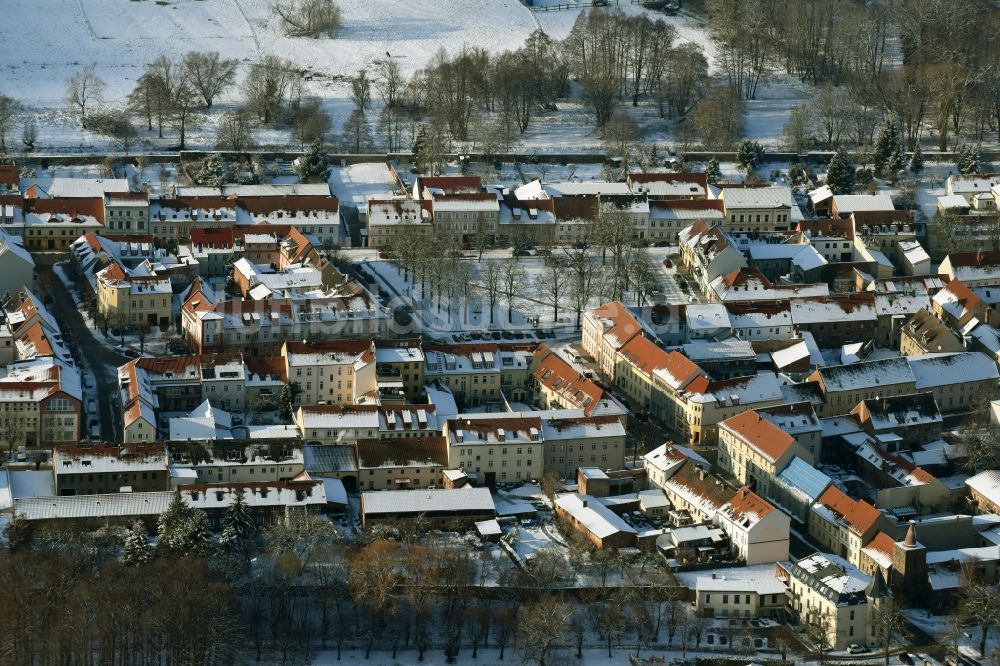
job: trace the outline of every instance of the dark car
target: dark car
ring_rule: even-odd
[[[662,263],[665,268],[672,268],[673,266],[672,262],[669,258],[665,258]]]

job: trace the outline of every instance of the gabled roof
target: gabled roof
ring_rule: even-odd
[[[882,517],[881,512],[873,506],[862,500],[855,500],[849,497],[835,486],[831,484],[817,500],[817,504],[829,510],[835,517],[841,521],[853,532],[857,534],[863,534],[874,526]]]
[[[733,522],[746,529],[750,529],[770,514],[775,509],[768,501],[751,491],[747,486],[740,488],[736,493],[726,504],[721,507],[719,512]]]
[[[770,461],[775,462],[788,452],[795,443],[794,438],[763,417],[752,410],[749,410],[720,422],[719,427],[732,433],[749,446],[757,451]]]

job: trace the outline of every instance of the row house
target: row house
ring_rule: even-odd
[[[276,355],[285,340],[384,337],[388,331],[390,316],[387,310],[378,304],[364,288],[352,281],[332,291],[322,298],[304,300],[286,299],[267,299],[259,301],[225,300],[197,278],[188,290],[181,307],[181,325],[185,336],[199,352],[227,349],[246,351],[253,356]]]
[[[151,232],[157,241],[164,244],[173,243],[183,244],[190,240],[194,231],[200,229],[210,229],[231,228],[236,222],[236,204],[234,200],[213,192],[206,194],[200,194],[180,197],[174,196],[160,198],[151,201],[149,215]]]
[[[241,226],[252,226],[259,229],[262,225],[292,226],[300,233],[316,238],[322,248],[342,245],[343,236],[338,197],[330,194],[328,188],[322,185],[316,189],[319,193],[290,193],[284,188],[272,192],[272,186],[251,186],[238,190],[246,193],[236,195],[236,223]],[[292,191],[297,192],[301,187]]]
[[[900,332],[900,342],[899,349],[901,354],[908,356],[935,353],[962,352],[966,349],[963,339],[953,330],[927,310],[920,310],[909,319]]]
[[[808,284],[775,284],[768,280],[759,270],[746,268],[733,271],[727,274],[718,276],[710,283],[706,292],[709,301],[724,303],[745,301],[791,299],[800,298],[825,297],[829,295],[829,287],[826,283]]]
[[[151,233],[149,225],[149,195],[145,192],[109,192],[104,194],[105,226],[106,232],[113,235],[130,236],[145,236]]]
[[[1000,251],[978,251],[958,252],[950,254],[943,259],[938,271],[949,280],[958,279],[969,288],[1000,285]]]
[[[415,238],[422,237],[426,238],[431,236],[435,229],[429,202],[410,199],[399,198],[390,200],[372,199],[367,200],[367,246],[379,249],[388,249],[403,245],[411,244]]]
[[[285,342],[280,352],[285,364],[285,376],[300,387],[296,405],[317,404],[353,404],[377,391],[375,346],[371,340],[353,340],[324,340],[312,342]]]
[[[830,650],[845,650],[849,645],[876,646],[874,596],[872,578],[864,574],[853,564],[835,555],[816,553],[788,565],[781,565],[787,577],[787,610],[796,624],[803,627],[819,627],[824,648]]]
[[[323,480],[268,481],[237,483],[183,484],[176,487],[177,494],[188,507],[204,511],[211,529],[220,530],[224,527],[226,516],[237,495],[241,495],[254,524],[263,529],[276,524],[284,524],[294,518],[309,514],[322,514],[328,512],[330,508]]]
[[[357,440],[377,438],[385,440],[408,439],[437,436],[441,434],[443,426],[435,404],[384,404],[328,405],[304,405],[297,410],[294,419],[302,440],[311,445],[353,445]]]
[[[441,435],[426,437],[406,437],[388,440],[376,438],[358,440],[355,445],[359,488],[370,490],[424,489],[442,486],[442,472],[449,467],[449,447],[447,438]]]
[[[789,556],[790,520],[788,516],[762,497],[745,486],[736,492],[730,500],[721,506],[716,515],[716,523],[728,536],[733,552],[749,566],[787,560]]]
[[[837,347],[850,343],[867,341],[874,338],[878,319],[874,303],[874,295],[870,293],[856,293],[816,298],[794,298],[789,301],[792,319],[797,331],[808,331],[821,348]]]
[[[584,352],[595,360],[602,374],[614,380],[619,352],[623,346],[638,335],[655,341],[656,336],[646,322],[635,315],[619,301],[614,301],[595,308],[586,310],[581,317],[581,345]]]
[[[97,299],[98,313],[113,326],[135,328],[157,326],[164,329],[172,323],[172,289],[169,275],[159,272],[148,260],[132,269],[127,269],[114,262],[96,274]]]
[[[719,277],[747,267],[747,261],[730,236],[719,226],[710,226],[706,221],[699,221],[682,231],[679,237],[679,245],[682,268],[693,278],[704,292],[710,283]]]
[[[793,223],[792,215],[793,205],[790,187],[775,187],[727,186],[722,189],[717,198],[724,203],[724,216],[723,227],[729,232],[755,232],[789,230]]]
[[[462,469],[479,480],[482,485],[492,486],[498,483],[509,483],[541,478],[545,462],[545,454],[542,436],[542,419],[537,416],[524,417],[504,414],[490,414],[469,418],[464,417],[446,420],[443,434],[448,438],[449,450],[449,467]]]
[[[52,466],[56,496],[90,495],[123,492],[149,492],[170,490],[167,453],[165,444],[152,444],[121,447],[98,445],[86,446],[78,445],[56,446],[52,452]]]
[[[549,349],[546,345],[542,344],[536,349],[532,362],[532,378],[534,382],[534,398],[537,407],[544,410],[553,409],[581,409],[586,416],[597,415],[613,415],[624,418],[628,410],[616,399],[593,380],[582,375],[571,365]]]
[[[771,485],[773,480],[796,456],[812,465],[815,461],[814,456],[790,435],[757,412],[749,410],[719,423],[719,465],[751,489],[765,496],[771,496]]]
[[[81,435],[81,418],[82,389],[79,371],[62,360],[51,357],[42,357],[27,361],[19,361],[8,365],[6,375],[0,379],[0,423],[10,444],[19,443],[32,447],[78,442]]]
[[[831,484],[819,497],[811,509],[808,519],[808,534],[827,551],[839,555],[855,566],[860,566],[861,550],[878,531],[888,531],[893,529],[894,521],[866,501],[853,499],[835,486]]]
[[[425,390],[425,357],[421,344],[421,339],[416,339],[382,340],[375,342],[376,377],[380,387],[394,386],[400,390],[408,401],[417,402]]]
[[[651,414],[688,438],[694,443],[708,445],[717,439],[718,423],[745,410],[776,405],[785,402],[781,387],[781,382],[774,373],[764,373],[743,377],[712,381],[696,366],[685,358],[686,363],[678,361],[674,370],[668,368],[655,372],[655,385]]]
[[[439,344],[427,345],[424,350],[425,364],[424,375],[427,382],[437,382],[449,389],[460,406],[476,406],[503,402],[503,396],[519,402],[527,398],[529,370],[532,351],[502,348],[495,344],[468,344]]]

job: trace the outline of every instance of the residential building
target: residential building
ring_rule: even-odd
[[[835,486],[830,485],[817,499],[811,510],[808,521],[808,533],[826,550],[845,558],[855,566],[859,566],[861,549],[878,531],[892,529],[892,522],[881,511],[863,500],[852,499]]]
[[[384,249],[389,248],[398,249],[399,243],[409,243],[416,237],[429,237],[434,231],[430,202],[402,198],[389,200],[369,199],[367,203],[367,242],[369,247]]]
[[[157,326],[165,329],[172,321],[172,290],[169,275],[159,274],[148,260],[133,269],[127,269],[115,262],[96,273],[98,313],[113,327],[127,327],[131,329]]]
[[[788,586],[787,596],[788,610],[797,624],[803,627],[818,627],[818,633],[824,634],[825,648],[829,650],[845,650],[851,643],[873,648],[876,643],[874,623],[873,599],[868,596],[868,589],[872,582],[871,577],[865,575],[854,565],[835,555],[816,553],[787,566]]]
[[[749,410],[719,423],[719,463],[722,468],[735,476],[739,481],[765,497],[770,496],[772,480],[786,467],[793,457],[798,457],[811,464],[815,461],[812,454],[799,444],[794,438],[757,412]]]
[[[581,319],[581,345],[583,350],[595,360],[601,372],[607,377],[614,379],[618,360],[618,353],[624,345],[637,336],[643,336],[655,340],[655,335],[644,323],[619,301],[615,301],[584,312]]]
[[[360,513],[363,527],[367,528],[384,521],[398,522],[402,520],[421,518],[422,523],[438,529],[472,529],[477,522],[496,518],[496,509],[489,488],[462,487],[454,490],[386,490],[362,492],[360,503]]]
[[[636,530],[595,497],[573,493],[568,493],[557,496],[554,505],[556,515],[585,537],[597,548],[622,548],[635,546],[637,537]]]
[[[790,517],[745,486],[720,508],[716,515],[716,523],[728,535],[733,552],[748,566],[787,560],[789,555]]]
[[[310,513],[326,513],[329,508],[323,480],[291,480],[287,481],[263,481],[247,483],[230,482],[201,484],[183,484],[177,486],[176,492],[189,508],[202,510],[207,514],[209,526],[214,530],[222,530],[225,524],[225,518],[237,495],[242,495],[252,522],[261,529],[277,524],[282,524],[295,517]]]
[[[736,187],[724,187],[718,197],[724,204],[725,220],[723,224],[727,231],[751,231],[755,232],[783,230],[789,229],[792,223],[792,203],[791,190],[786,187]]]
[[[54,357],[40,357],[32,360],[15,362],[8,365],[6,375],[0,379],[0,419],[9,447],[19,443],[29,447],[46,446],[79,442],[81,436],[82,390],[79,370]]]
[[[162,443],[119,447],[98,445],[92,446],[69,445],[53,447],[52,464],[56,494],[60,496],[122,492],[145,492],[169,490],[170,486],[166,447]]]
[[[299,386],[300,393],[296,404],[354,404],[377,391],[375,346],[371,340],[320,340],[312,342],[284,342],[281,354],[285,363],[285,375]]]

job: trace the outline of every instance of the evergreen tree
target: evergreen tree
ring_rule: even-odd
[[[720,165],[718,159],[712,156],[708,162],[705,169],[708,184],[716,184],[721,180],[722,176]]]
[[[764,155],[764,150],[760,143],[754,140],[744,139],[739,145],[737,152],[737,161],[738,165],[745,173],[749,173],[758,167]]]
[[[912,174],[917,175],[924,169],[924,158],[919,144],[917,144],[909,160],[908,167],[909,170]]]
[[[193,178],[197,185],[211,186],[216,187],[235,180],[231,165],[223,159],[219,153],[214,153],[205,159],[198,171],[194,174]]]
[[[891,168],[902,161],[902,149],[900,129],[894,117],[887,115],[884,119],[878,134],[873,155],[873,161],[876,175],[883,178],[893,179],[893,174],[902,170],[902,165],[894,173]]]
[[[307,151],[299,160],[297,167],[297,171],[300,178],[303,182],[321,182],[326,179],[328,166],[328,157],[322,142],[321,138],[316,138],[312,143]]]
[[[256,532],[256,526],[253,521],[252,516],[242,491],[236,491],[234,497],[233,502],[228,508],[223,519],[223,528],[220,538],[220,544],[226,549],[232,552],[241,551],[251,544]]]
[[[292,421],[293,415],[292,409],[297,399],[300,392],[300,388],[297,382],[292,382],[283,386],[279,401],[279,412],[282,419],[287,422]]]
[[[980,156],[977,148],[970,145],[965,145],[960,150],[959,158],[957,166],[960,173],[964,175],[974,174],[980,172]]]
[[[181,553],[188,551],[185,541],[191,520],[192,509],[176,494],[167,509],[158,519],[157,532],[158,548]]]
[[[411,147],[411,151],[414,156],[418,156],[423,152],[427,139],[425,126],[421,125],[418,130]]]
[[[132,526],[128,533],[125,541],[121,558],[122,563],[127,566],[133,566],[145,563],[149,560],[149,545],[147,539],[145,528],[142,522],[137,520]]]
[[[884,169],[884,177],[894,184],[898,181],[899,177],[906,165],[905,157],[901,147],[897,147],[889,157]]]
[[[853,188],[855,180],[855,168],[846,150],[842,148],[838,148],[831,160],[829,167],[826,181],[834,194],[847,194],[851,192]]]
[[[205,553],[209,548],[212,542],[207,515],[205,511],[199,509],[193,510],[190,518],[185,525],[185,531],[181,541],[185,546],[181,552],[188,553]]]

